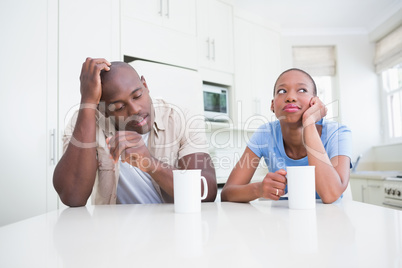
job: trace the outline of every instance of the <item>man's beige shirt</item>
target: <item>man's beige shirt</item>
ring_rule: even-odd
[[[204,119],[202,115],[194,115],[174,105],[166,103],[162,100],[152,100],[155,113],[155,118],[153,128],[150,133],[147,146],[152,156],[153,156],[165,164],[176,167],[179,159],[187,155],[199,152],[208,153],[208,148],[206,140]],[[98,166],[96,178],[91,198],[93,204],[116,204],[117,192],[117,186],[119,178],[119,161],[116,165],[113,160],[109,157],[109,151],[106,142],[106,138],[113,136],[116,130],[112,122],[97,110],[96,117],[97,121],[96,126],[96,144],[83,146],[96,146]],[[65,152],[70,143],[78,115],[78,110],[67,125],[63,138],[63,151]],[[163,202],[171,202],[174,200],[164,192],[154,180],[151,181],[157,191],[163,198]]]

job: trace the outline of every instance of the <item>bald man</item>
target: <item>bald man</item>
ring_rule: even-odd
[[[199,130],[204,128],[203,120],[191,120],[191,128],[188,122],[191,119],[188,112],[175,108],[162,100],[155,100],[150,97],[149,90],[144,77],[139,75],[129,64],[122,62],[109,62],[104,59],[87,58],[82,67],[80,79],[81,85],[81,106],[67,126],[63,137],[64,153],[54,171],[53,184],[63,203],[73,207],[86,205],[88,198],[92,195],[92,204],[173,203],[173,169],[201,169],[208,185],[208,195],[205,201],[214,201],[217,193],[215,170],[207,149],[205,132]]]

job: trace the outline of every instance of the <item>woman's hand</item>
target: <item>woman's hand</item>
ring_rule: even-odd
[[[84,63],[83,63],[80,77],[81,87],[81,102],[87,104],[94,104],[98,105],[101,97],[102,91],[101,81],[100,74],[102,70],[109,71],[111,63],[102,58],[98,59],[93,59],[88,57]]]
[[[302,121],[303,123],[304,128],[305,127],[309,125],[314,124],[319,121],[324,117],[325,117],[327,113],[327,109],[323,102],[316,96],[316,97],[311,98],[310,103],[310,107],[304,112]]]
[[[280,196],[284,195],[285,193],[285,189],[287,182],[286,176],[287,172],[285,170],[281,169],[273,173],[271,172],[267,174],[261,183],[260,192],[260,196],[264,198],[275,200],[279,200]]]

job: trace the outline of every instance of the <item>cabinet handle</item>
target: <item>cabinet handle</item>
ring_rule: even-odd
[[[366,188],[365,186],[361,185],[362,198],[362,202],[365,202],[364,197],[364,192]]]
[[[57,130],[53,129],[51,130],[50,131],[50,155],[50,163],[51,165],[55,165],[56,163],[56,131]]]
[[[160,16],[163,16],[162,2],[164,0],[160,0],[160,7],[159,12],[158,12]]]
[[[375,188],[381,188],[381,186],[379,185],[368,185],[368,187]]]
[[[209,61],[210,57],[210,41],[208,37],[206,41],[207,45],[207,53],[206,57]]]
[[[213,50],[212,51],[212,60],[215,61],[215,41],[216,40],[212,39],[212,42],[211,42]]]
[[[169,6],[170,2],[169,4],[170,0],[168,0],[166,1],[167,5],[166,10],[167,8],[166,17],[169,18],[170,14],[170,7],[169,9],[170,5]]]

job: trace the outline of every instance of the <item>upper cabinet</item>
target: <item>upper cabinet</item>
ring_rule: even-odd
[[[274,115],[270,109],[274,85],[276,78],[279,74],[281,66],[280,55],[280,34],[274,30],[239,17],[235,17],[234,21],[235,73],[235,100],[231,108],[235,110],[234,118],[238,124],[245,128],[254,128],[267,121],[272,121]]]
[[[233,10],[232,6],[218,0],[197,0],[197,29],[198,51],[198,63],[200,67],[202,67],[224,72],[233,73],[234,69],[233,62]]]
[[[122,15],[125,17],[138,19],[149,23],[167,28],[187,34],[195,35],[195,29],[196,25],[195,16],[195,0],[150,0],[146,1],[140,0],[122,0]]]
[[[121,0],[121,46],[123,54],[131,57],[161,62],[195,69],[197,65],[196,52],[196,5],[195,0],[152,0],[148,1],[136,0]]]

